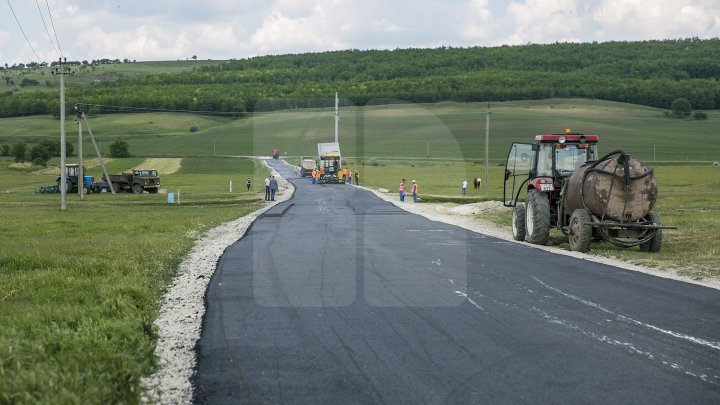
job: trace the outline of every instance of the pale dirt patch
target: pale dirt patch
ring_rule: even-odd
[[[172,174],[178,171],[181,167],[182,162],[182,158],[146,158],[141,164],[137,165],[134,169],[143,170],[152,169],[157,170],[159,175],[165,175]]]
[[[10,168],[22,169],[31,167],[33,163],[29,162],[23,162],[17,163],[19,162],[13,162],[15,163],[11,163],[7,166]]]

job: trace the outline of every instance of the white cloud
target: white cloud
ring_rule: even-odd
[[[140,60],[183,59],[196,54],[199,58],[227,59],[266,54],[295,53],[344,49],[388,49],[414,47],[464,46],[583,41],[634,40],[697,37],[705,38],[720,37],[720,0],[417,0],[409,3],[405,0],[245,0],[217,0],[202,2],[191,0],[125,0],[112,2],[100,1],[57,0],[49,3],[63,50],[69,59],[127,58]],[[0,64],[36,61],[10,12],[0,12],[0,24],[5,36],[0,35]],[[40,57],[55,61],[57,54],[50,45],[34,2],[14,2],[14,9]]]
[[[576,0],[525,0],[521,3],[512,2],[508,5],[506,14],[509,26],[515,27],[513,31],[503,42],[509,44],[564,42],[580,42],[590,23],[583,12],[583,7],[579,6]]]
[[[655,0],[651,2],[642,0],[604,0],[595,12],[593,17],[598,22],[599,27],[595,34],[598,40],[638,40],[680,38],[697,36],[706,38],[720,36],[720,7],[716,1],[697,1]]]

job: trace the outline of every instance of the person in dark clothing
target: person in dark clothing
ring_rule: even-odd
[[[249,179],[246,179],[246,186],[248,191],[250,190],[251,186],[251,179],[247,178]]]
[[[278,189],[278,185],[277,180],[273,177],[275,176],[271,176],[270,183],[269,188],[270,186],[270,200],[273,201],[275,200],[275,193],[276,193]]]

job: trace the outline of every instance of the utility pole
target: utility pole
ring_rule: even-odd
[[[60,81],[60,133],[61,137],[60,144],[60,155],[61,160],[60,165],[60,180],[61,204],[60,211],[67,211],[67,201],[66,197],[67,191],[66,176],[67,178],[66,159],[66,145],[65,122],[65,89],[64,76],[66,73],[64,67],[66,59],[60,58],[58,65],[60,66],[51,72],[55,75],[59,75]]]
[[[339,101],[338,94],[336,91],[335,98],[335,143],[339,145]],[[341,157],[339,162],[339,166],[342,167],[342,157]]]
[[[85,187],[84,180],[83,154],[83,150],[82,133],[82,124],[79,114],[77,119],[76,117],[76,121],[78,125],[78,193],[81,199],[85,198],[84,197],[84,191]],[[77,110],[77,105],[75,107]]]
[[[485,193],[487,197],[489,194],[488,188],[489,166],[489,142],[490,120],[490,105],[489,102],[487,106],[486,121],[486,126],[485,149]]]

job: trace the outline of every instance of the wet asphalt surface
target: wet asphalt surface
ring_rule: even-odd
[[[368,192],[344,185],[313,185],[274,160],[282,174],[297,187],[292,199],[274,207],[255,222],[244,238],[225,250],[207,292],[207,310],[197,351],[198,363],[194,384],[196,403],[219,404],[246,403],[360,404],[479,403],[720,403],[720,291],[563,256],[489,237],[407,213]]]

